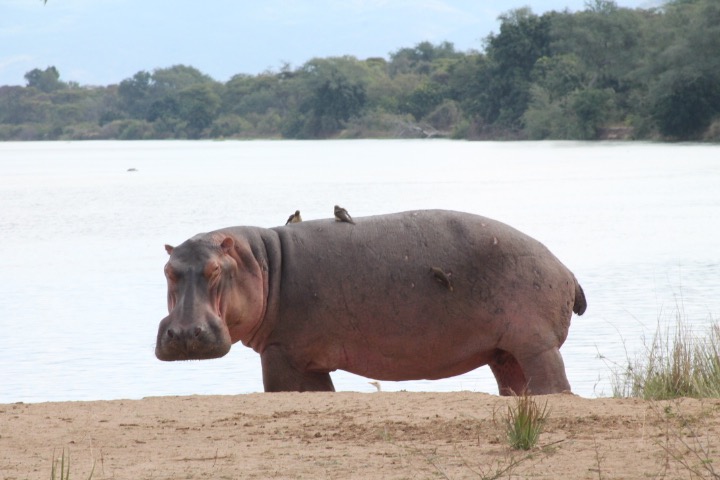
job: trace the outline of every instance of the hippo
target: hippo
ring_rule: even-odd
[[[542,243],[501,222],[473,214],[441,210],[420,210],[355,218],[353,224],[329,218],[270,228],[246,226],[230,227],[196,235],[176,247],[165,245],[169,259],[164,269],[168,287],[168,316],[160,321],[155,352],[158,359],[168,361],[223,357],[238,340],[261,355],[264,391],[335,391],[329,373],[339,369],[373,379],[392,381],[447,378],[488,364],[495,376],[500,394],[549,394],[571,391],[559,349],[567,337],[573,312],[582,316],[588,303],[576,277]]]

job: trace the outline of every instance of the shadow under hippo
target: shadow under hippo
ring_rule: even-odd
[[[374,379],[391,381],[447,378],[489,364],[502,395],[517,393],[548,394],[570,390],[559,348],[567,337],[573,311],[580,316],[586,309],[585,294],[573,274],[541,243],[502,222],[467,213],[436,210],[425,210],[356,218],[353,224],[328,219],[308,221],[272,228],[230,227],[194,236],[177,247],[165,246],[170,256],[165,268],[168,286],[168,315],[160,322],[155,355],[165,361],[222,357],[238,341],[260,353],[265,391],[334,391],[329,372],[339,369]]]

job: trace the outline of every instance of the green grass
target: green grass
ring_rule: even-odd
[[[685,315],[678,308],[674,327],[658,328],[649,345],[645,344],[645,350],[636,360],[629,360],[624,368],[614,369],[612,381],[613,397],[638,397],[650,400],[664,400],[682,397],[705,398],[720,398],[720,323],[715,323],[700,336],[695,335]]]
[[[53,460],[51,472],[51,480],[70,480],[70,454],[68,449],[67,454],[64,448],[61,457],[59,460],[55,458],[55,454],[53,451]],[[93,464],[93,467],[88,477],[88,480],[91,480],[94,473],[95,464]],[[57,469],[58,465],[60,468],[58,473]]]
[[[541,408],[532,397],[524,393],[516,397],[514,405],[509,406],[506,418],[507,440],[511,447],[518,450],[528,450],[534,447],[538,441],[548,415],[547,402]]]

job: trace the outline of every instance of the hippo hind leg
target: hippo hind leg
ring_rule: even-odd
[[[329,373],[317,372],[305,372],[298,369],[291,363],[279,348],[270,346],[261,355],[261,363],[262,367],[264,388],[265,392],[284,392],[331,391],[335,390]]]
[[[497,349],[494,354],[492,360],[488,363],[496,379],[500,395],[507,396],[519,394],[526,390],[527,386],[527,381],[522,369],[514,356],[506,351]]]
[[[518,359],[509,352],[502,350],[497,350],[489,364],[498,384],[500,395],[518,395],[525,392],[536,395],[558,393],[570,391],[570,386],[567,379],[562,358],[559,352],[555,347],[532,357]]]
[[[566,392],[570,392],[571,388],[567,379],[563,360],[558,348],[553,347],[529,357],[519,359],[520,365],[528,381],[528,392],[534,394],[549,394]]]

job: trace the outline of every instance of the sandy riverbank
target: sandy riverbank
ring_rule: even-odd
[[[585,399],[571,395],[536,397],[541,402],[547,399],[551,414],[539,447],[527,453],[513,451],[506,445],[502,420],[512,399],[477,393],[381,393],[259,394],[228,396],[159,397],[135,400],[25,404],[0,404],[0,476],[3,480],[49,478],[53,456],[58,457],[64,448],[71,452],[71,479],[86,479],[95,461],[94,479],[361,478],[365,479],[446,478],[563,478],[572,479],[691,478],[684,462],[709,476],[709,467],[720,475],[720,399],[649,402],[636,399]]]

